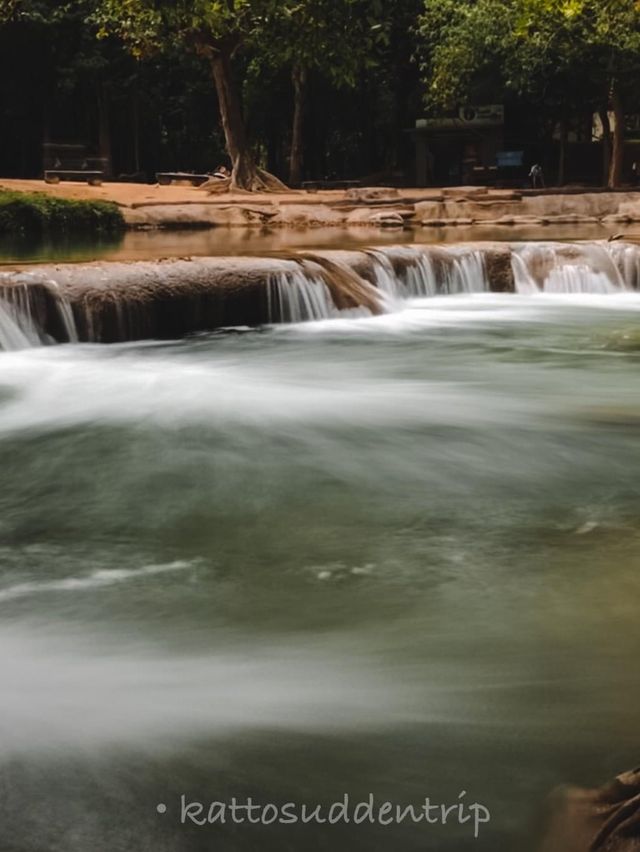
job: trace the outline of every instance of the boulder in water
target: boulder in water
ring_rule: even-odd
[[[515,292],[515,282],[511,259],[511,251],[507,248],[492,247],[486,251],[484,258],[486,273],[490,288],[492,292]]]
[[[381,211],[370,215],[369,220],[370,223],[383,227],[398,227],[402,228],[404,225],[404,218],[399,211]]]

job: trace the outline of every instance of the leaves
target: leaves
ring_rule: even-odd
[[[640,11],[636,0],[487,0],[426,0],[418,27],[420,63],[429,103],[438,108],[469,99],[479,81],[491,73],[504,91],[539,100],[601,102],[613,76],[630,80],[640,69]]]

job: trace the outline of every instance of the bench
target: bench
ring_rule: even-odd
[[[58,184],[60,180],[81,181],[85,181],[92,186],[101,186],[105,172],[99,170],[79,169],[47,169],[44,173],[44,179],[47,184]]]
[[[85,144],[48,142],[43,144],[43,167],[44,179],[46,183],[55,184],[61,180],[78,181],[85,181],[91,185],[100,185],[104,177],[109,174],[109,160],[95,155]]]
[[[331,190],[357,188],[361,186],[361,181],[357,180],[318,180],[314,181],[306,181],[301,184],[302,189],[306,191]]]
[[[199,186],[203,184],[211,178],[211,175],[205,174],[199,174],[180,172],[160,172],[156,174],[156,179],[159,185],[169,185],[176,181],[188,181],[194,186]]]

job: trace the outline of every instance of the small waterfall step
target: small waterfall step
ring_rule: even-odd
[[[28,271],[0,272],[0,349],[22,348],[53,342],[120,342],[144,339],[174,339],[188,334],[228,326],[256,326],[272,323],[291,323],[391,311],[405,300],[443,295],[492,292],[533,293],[609,293],[640,289],[640,246],[622,241],[573,243],[461,243],[453,245],[400,245],[354,251],[306,251],[268,258],[192,258],[172,260],[31,266]]]

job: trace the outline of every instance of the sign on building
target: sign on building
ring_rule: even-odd
[[[456,128],[460,129],[478,127],[502,126],[504,122],[504,106],[500,104],[469,106],[459,107],[455,114],[438,117],[417,119],[416,124],[416,129],[451,129]]]

